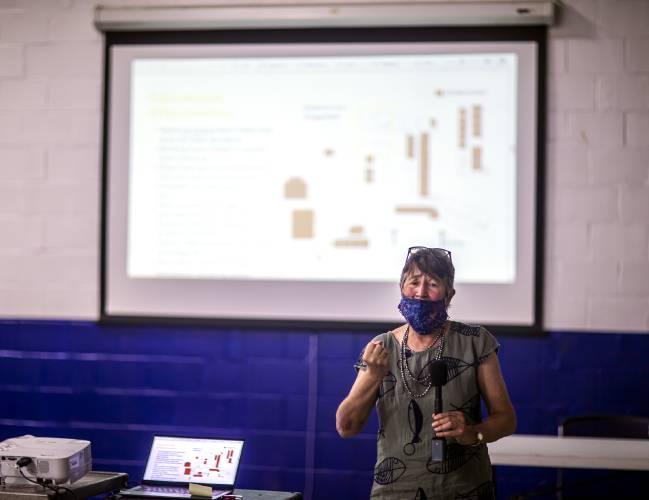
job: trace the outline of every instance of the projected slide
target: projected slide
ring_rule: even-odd
[[[439,246],[452,249],[458,282],[504,284],[516,281],[516,248],[517,54],[489,53],[276,57],[136,58],[130,66],[130,109],[127,273],[129,278],[196,278],[200,279],[394,282],[410,245]]]

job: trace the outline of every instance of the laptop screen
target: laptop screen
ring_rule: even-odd
[[[144,481],[156,481],[180,483],[197,483],[216,486],[233,486],[238,468],[244,441],[232,439],[191,438],[186,437],[154,436],[144,475]]]

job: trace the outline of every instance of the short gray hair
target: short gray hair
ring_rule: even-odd
[[[415,252],[409,253],[401,274],[400,283],[400,289],[402,290],[406,278],[415,268],[421,271],[424,275],[435,277],[444,281],[447,295],[454,289],[454,283],[455,269],[449,251],[438,248],[422,248]]]

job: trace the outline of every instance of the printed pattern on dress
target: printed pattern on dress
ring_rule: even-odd
[[[421,442],[420,434],[423,426],[423,415],[418,403],[412,398],[408,406],[408,421],[410,429],[413,434],[412,440],[403,446],[403,451],[405,455],[410,456],[414,455],[415,451],[415,443]]]
[[[376,465],[374,473],[374,480],[377,484],[386,485],[396,482],[406,471],[406,466],[404,462],[395,457],[387,457]]]
[[[493,484],[490,480],[481,484],[475,488],[464,493],[459,493],[454,496],[455,500],[494,500],[494,493]]]
[[[481,335],[480,330],[481,326],[470,325],[456,322],[452,324],[453,331],[454,331],[464,336],[469,336],[478,337]]]
[[[436,498],[437,491],[444,485],[455,485],[445,492],[448,498],[478,500],[493,500],[493,485],[491,481],[491,469],[484,446],[468,447],[457,444],[453,439],[447,442],[445,462],[432,462],[429,447],[432,431],[429,424],[432,392],[420,399],[412,398],[402,386],[400,346],[397,339],[380,337],[390,347],[391,367],[378,390],[377,407],[378,418],[377,449],[378,458],[374,469],[373,498],[403,500],[425,500]],[[462,411],[468,423],[476,423],[482,421],[481,400],[477,383],[478,356],[494,347],[498,348],[497,340],[481,327],[452,322],[451,327],[455,338],[449,341],[440,358],[446,364],[449,384],[444,387],[444,402],[449,411]],[[417,393],[423,392],[430,383],[430,367],[433,362],[433,352],[415,353],[407,349],[405,353],[412,374],[404,373]],[[427,478],[419,476],[422,471]]]
[[[435,359],[431,359],[417,372],[416,377],[417,381],[422,382],[430,380],[430,369],[432,364],[433,364],[439,361]],[[443,356],[440,360],[444,360]],[[448,373],[450,381],[450,373]]]
[[[493,352],[490,352],[480,357],[477,362],[478,365],[482,364],[492,353]]]
[[[442,356],[441,360],[445,362],[447,366],[448,374],[448,381],[449,381],[461,374],[463,372],[475,366],[475,364],[467,362],[461,359],[446,356]]]
[[[380,387],[379,388],[379,392],[378,397],[380,398],[390,392],[394,390],[397,382],[396,376],[392,372],[388,372],[384,378]]]
[[[426,466],[429,471],[434,474],[447,474],[460,468],[472,459],[478,457],[479,452],[477,447],[468,447],[468,448],[456,443],[448,443],[446,449],[446,459],[442,462],[432,462],[432,457],[428,459]]]
[[[480,394],[476,393],[473,397],[470,398],[459,406],[457,406],[451,403],[450,407],[454,410],[462,411],[468,419],[470,424],[473,424],[481,422]]]
[[[415,495],[414,500],[428,500],[426,495],[424,491],[421,487],[419,487]]]

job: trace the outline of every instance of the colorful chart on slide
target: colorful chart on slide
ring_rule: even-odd
[[[145,479],[149,480],[187,483],[192,482],[212,484],[233,484],[239,461],[241,450],[241,445],[223,444],[217,441],[185,440],[181,438],[172,438],[162,437],[155,440],[145,472]]]
[[[382,56],[137,59],[131,63],[131,110],[127,269],[131,278],[197,278],[277,280],[393,281],[410,245],[450,247],[458,269],[457,282],[509,284],[516,279],[516,115],[517,55],[508,53]]]

